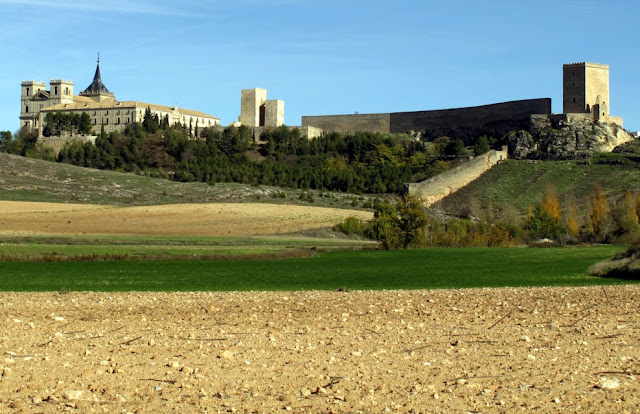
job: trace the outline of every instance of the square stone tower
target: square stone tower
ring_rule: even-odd
[[[20,127],[29,129],[36,128],[40,109],[44,107],[48,106],[49,95],[44,82],[35,81],[25,81],[21,83],[21,100],[20,123]]]
[[[265,114],[264,119],[264,126],[280,126],[284,124],[284,100],[267,100],[264,105],[264,110]]]
[[[267,100],[267,93],[266,89],[256,88],[251,89],[241,89],[241,113],[238,119],[241,125],[252,127],[274,127],[284,125],[284,100]]]
[[[241,113],[239,118],[240,124],[251,127],[256,127],[264,125],[264,115],[261,116],[261,108],[266,101],[267,95],[266,89],[256,88],[251,89],[245,89],[241,90]]]
[[[563,64],[563,113],[593,113],[597,118],[609,116],[609,65],[584,62],[583,63]],[[597,113],[593,111],[597,107]]]
[[[59,79],[52,79],[50,82],[50,104],[51,106],[62,103],[65,104],[71,104],[75,101],[73,99],[74,93],[73,88],[74,84],[72,81]]]

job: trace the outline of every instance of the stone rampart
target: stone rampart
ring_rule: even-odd
[[[507,159],[507,146],[500,150],[492,150],[482,155],[475,157],[466,163],[438,175],[430,178],[419,183],[413,183],[407,184],[407,189],[409,194],[419,197],[423,200],[426,206],[430,206],[440,200],[472,182],[499,162],[503,160]]]
[[[379,114],[360,114],[338,115],[316,116],[302,116],[302,127],[313,127],[322,129],[323,131],[344,133],[361,132],[372,132],[389,133],[391,130],[389,113],[383,113]]]
[[[42,137],[38,139],[38,143],[42,143],[44,146],[52,148],[57,155],[61,151],[65,144],[75,141],[79,141],[84,144],[86,142],[91,142],[95,143],[97,136],[79,136],[65,137]]]
[[[463,128],[478,130],[491,123],[508,120],[516,120],[529,118],[533,114],[551,114],[551,98],[520,100],[473,107],[426,111],[390,113],[390,133],[400,133],[410,131],[424,131],[453,130]]]
[[[361,131],[365,132],[402,133],[410,131],[423,131],[426,136],[433,137],[450,134],[455,135],[463,134],[465,138],[482,133],[482,127],[496,122],[527,119],[534,114],[551,114],[551,99],[547,98],[505,102],[473,107],[426,111],[371,114],[361,114],[314,116],[302,116],[302,126],[311,126],[319,128],[325,131],[332,131],[344,133]]]

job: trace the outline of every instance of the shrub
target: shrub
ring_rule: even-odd
[[[366,227],[360,218],[349,216],[342,222],[336,225],[334,229],[344,234],[349,235],[357,235],[364,236]]]

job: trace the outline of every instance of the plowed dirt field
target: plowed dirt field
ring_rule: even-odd
[[[579,288],[486,289],[423,291],[232,293],[0,293],[0,412],[195,412],[305,412],[309,413],[432,412],[576,412],[626,413],[640,412],[640,318],[638,314],[640,286]]]

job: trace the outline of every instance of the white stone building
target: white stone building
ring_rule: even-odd
[[[147,108],[161,120],[167,119],[170,125],[181,124],[191,128],[192,132],[207,127],[220,125],[220,118],[202,112],[193,110],[134,101],[118,101],[102,82],[98,60],[93,82],[83,91],[78,95],[74,95],[74,83],[69,80],[54,79],[50,81],[50,89],[46,90],[46,83],[31,80],[22,82],[20,124],[21,128],[38,132],[38,136],[41,137],[46,115],[53,112],[89,113],[93,127],[93,134],[98,134],[104,125],[105,133],[124,129],[127,124],[142,122]]]

